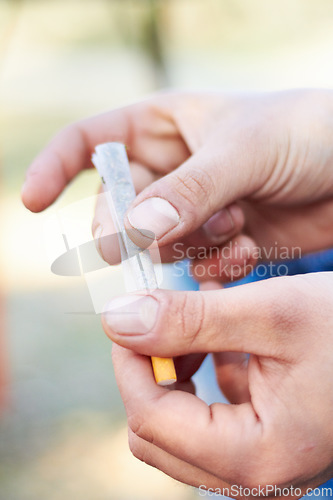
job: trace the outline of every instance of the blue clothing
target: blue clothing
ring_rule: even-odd
[[[300,259],[280,262],[272,265],[262,264],[245,278],[230,286],[232,286],[257,281],[286,274],[287,275],[293,275],[310,273],[314,272],[333,271],[333,249],[324,251],[313,254],[306,255]]]
[[[316,488],[314,488],[313,492],[301,498],[310,499],[318,499],[322,500],[326,499],[331,498],[333,497],[333,479],[332,479],[327,482]]]

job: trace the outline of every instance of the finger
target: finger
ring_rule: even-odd
[[[197,371],[200,367],[204,360],[207,354],[193,354],[185,356],[176,357],[174,360],[177,376],[177,380],[181,383],[185,382],[191,379],[191,378]]]
[[[326,198],[320,202],[312,203],[308,200],[308,205],[294,206],[270,206],[266,204],[256,204],[245,202],[239,202],[246,215],[246,233],[254,237],[261,251],[262,260],[270,261],[286,260],[286,249],[289,249],[288,259],[297,259],[306,254],[328,248],[332,248],[333,244],[331,227],[333,216],[333,205]]]
[[[25,182],[21,193],[23,201],[26,207],[35,212],[41,211],[53,202],[71,180],[82,170],[92,166],[90,159],[95,146],[99,143],[109,140],[118,140],[129,143],[129,135],[130,121],[121,110],[116,110],[112,114],[108,113],[69,125],[56,135],[40,154],[34,159],[27,172]]]
[[[189,151],[179,134],[176,126],[171,117],[171,113],[166,110],[164,104],[165,99],[155,97],[144,102],[119,109],[69,125],[54,137],[51,141],[32,163],[27,172],[25,184],[22,189],[22,199],[27,208],[36,212],[43,210],[53,202],[66,186],[81,170],[92,166],[90,159],[96,145],[104,142],[117,141],[124,143],[128,146],[128,152],[131,160],[136,161],[161,174],[168,172],[177,166],[189,156]]]
[[[139,163],[134,161],[130,161],[130,166],[131,174],[136,193],[139,193],[153,182],[160,176],[151,169]]]
[[[248,357],[245,353],[227,352],[222,352],[218,353],[214,353],[213,358],[218,385],[225,396],[231,404],[238,404],[251,401],[248,379]],[[222,289],[222,286],[216,281],[207,281],[200,284],[200,291],[209,290],[215,290]]]
[[[213,475],[198,467],[196,467],[185,461],[181,460],[139,437],[129,428],[129,446],[133,455],[141,461],[163,472],[169,476],[181,482],[197,488],[204,486],[215,489],[225,487],[229,487],[230,485]]]
[[[260,485],[253,488],[254,495],[250,497],[245,494],[241,495],[241,491],[248,489],[234,483],[230,484],[202,469],[177,458],[154,445],[138,437],[134,432],[129,429],[129,446],[134,456],[145,463],[160,470],[169,476],[177,480],[194,487],[199,488],[199,496],[217,497],[226,498],[224,495],[233,498],[257,498]],[[299,495],[303,496],[310,491],[314,491],[317,486],[324,483],[331,478],[330,470],[299,485]],[[273,483],[267,487],[269,498],[273,498],[270,495],[274,489]],[[276,491],[279,486],[275,485]],[[265,488],[262,488],[264,495]],[[292,492],[292,487],[288,489]]]
[[[311,319],[307,311],[311,309],[312,296],[304,285],[302,277],[293,276],[276,278],[222,290],[181,292],[175,291],[157,290],[148,294],[134,294],[116,298],[109,303],[103,316],[103,325],[106,332],[114,342],[143,354],[164,357],[206,352],[243,352],[293,361],[296,355],[290,348],[291,336],[294,347],[299,349],[298,355],[304,350],[302,341],[304,329],[314,322],[315,318]]]
[[[224,288],[223,287],[218,281],[214,280],[207,280],[200,283],[199,287],[200,291],[216,290],[220,290]]]
[[[221,136],[212,138],[198,151],[179,167],[144,190],[137,198],[128,212],[126,220],[126,227],[131,230],[131,238],[136,242],[141,241],[147,230],[154,234],[156,238],[162,246],[178,240],[191,233],[206,222],[215,213],[239,199],[247,197],[257,191],[265,182],[269,178],[270,172],[268,157],[269,149],[265,130],[259,129],[252,122],[242,124],[229,130],[221,131]]]
[[[192,272],[195,280],[201,282],[209,280],[219,280],[224,282],[235,281],[241,279],[254,270],[256,263],[256,258],[255,256],[257,248],[254,241],[250,238],[241,234],[230,241],[227,244],[220,247],[214,246],[198,252],[197,258],[192,261]]]
[[[113,350],[113,361],[117,382],[125,407],[130,429],[140,438],[154,445],[175,457],[207,471],[229,482],[235,480],[241,465],[242,474],[246,474],[246,464],[253,465],[251,459],[256,452],[261,433],[261,426],[251,404],[234,406],[217,403],[210,406],[191,394],[165,389],[155,383],[149,359],[136,354],[132,351],[115,346]]]
[[[161,258],[163,262],[172,262],[187,259],[193,260],[204,253],[208,254],[210,248],[216,248],[230,242],[233,237],[240,233],[244,225],[244,216],[242,211],[237,204],[232,204],[212,216],[204,225],[175,243],[165,246],[159,247]],[[143,239],[140,243],[145,244],[147,240]]]
[[[251,401],[251,397],[249,389],[248,374],[248,358],[245,353],[231,352],[225,352],[221,353],[217,353],[213,354],[213,357],[218,384],[221,390],[230,403],[235,404],[245,403]]]
[[[223,225],[226,229],[225,234],[221,234],[217,237],[212,234],[204,227],[200,228],[194,233],[183,240],[172,245],[160,248],[160,257],[162,262],[172,262],[187,259],[193,259],[200,257],[195,278],[199,280],[201,272],[201,278],[206,280],[207,268],[217,268],[217,276],[224,280],[224,275],[228,275],[228,280],[233,279],[229,269],[233,266],[234,270],[239,272],[238,268],[242,267],[240,273],[244,275],[243,268],[239,263],[240,257],[245,258],[246,252],[249,259],[251,252],[255,247],[254,243],[250,238],[242,236],[231,241],[228,241],[241,231],[244,222],[244,218],[241,210],[235,204],[222,212],[232,213],[233,222],[231,226],[228,215],[228,227],[226,227],[224,222],[225,214],[215,214],[212,219],[213,225],[217,226],[221,229]],[[102,193],[97,198],[94,220],[93,219],[92,229],[98,251],[103,259],[111,265],[120,263],[120,253],[117,235],[109,210],[106,198]],[[214,251],[220,251],[226,259],[223,263],[218,262],[216,257],[208,259],[214,255]],[[208,262],[201,271],[201,265],[204,258]],[[219,248],[218,245],[225,241],[226,247]],[[137,172],[136,167],[133,171]],[[249,261],[246,265],[250,265]]]
[[[251,401],[248,380],[248,357],[245,353],[227,352],[223,352],[219,353],[214,353],[213,358],[218,385],[225,396],[231,404],[238,404]],[[218,281],[207,281],[200,284],[200,291],[209,290],[218,290],[223,288]]]
[[[97,198],[94,217],[92,225],[92,231],[98,252],[105,261],[111,265],[120,264],[121,258],[118,237],[110,212],[106,197],[101,187],[100,193]],[[130,162],[133,181],[136,191],[139,192],[156,178],[156,176],[153,172],[137,162]]]
[[[218,246],[223,244],[228,241],[242,230],[245,221],[243,212],[237,204],[232,204],[216,213],[202,226],[182,239],[174,245],[168,246],[172,248],[178,247],[176,248],[180,250],[183,247],[195,250],[201,249],[204,247]]]
[[[95,242],[96,248],[102,259],[111,265],[118,265],[121,261],[121,255],[117,232],[112,219],[105,194],[101,188],[96,201],[94,218],[92,224],[92,232]]]

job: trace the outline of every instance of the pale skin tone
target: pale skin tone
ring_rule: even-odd
[[[231,276],[219,275],[211,283],[207,270],[200,292],[172,292],[160,290],[150,294],[157,303],[157,319],[146,334],[116,332],[104,317],[104,330],[114,342],[113,359],[117,379],[128,417],[130,447],[135,456],[187,484],[219,488],[234,484],[253,487],[265,484],[300,487],[303,493],[333,476],[333,276],[330,272],[272,279],[223,291],[216,280],[225,281]],[[179,223],[159,235],[158,242],[163,260],[174,260],[174,243],[182,242],[185,248],[230,245],[229,264],[246,264],[237,257],[236,248],[248,249],[248,262],[254,262],[253,247],[300,247],[303,253],[329,248],[333,245],[333,92],[313,90],[247,96],[174,93],[158,95],[146,101],[71,125],[58,134],[34,161],[29,170],[22,197],[26,207],[37,212],[50,205],[74,176],[89,166],[91,153],[98,143],[116,140],[127,144],[138,195],[132,207],[151,197],[167,199],[179,214]],[[217,381],[233,405],[216,404],[209,406],[195,396],[190,379],[208,352],[214,353]],[[176,357],[179,383],[174,391],[155,385],[149,359],[151,355]],[[96,209],[93,231],[100,237],[98,245],[105,259],[112,263],[119,261],[118,248],[108,248],[106,236],[114,231],[106,208],[101,201]],[[142,242],[142,234],[126,218],[125,223],[135,241]],[[208,267],[212,259],[196,259],[193,264]],[[245,353],[251,353],[248,364]]]

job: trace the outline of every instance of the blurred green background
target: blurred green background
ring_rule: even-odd
[[[1,366],[5,376],[6,400],[1,409],[0,426],[0,500],[111,500],[190,499],[198,498],[194,489],[181,485],[134,459],[128,450],[125,417],[114,379],[110,357],[110,344],[103,334],[98,315],[70,313],[82,310],[89,301],[89,294],[83,278],[58,277],[51,274],[50,263],[43,244],[43,225],[54,208],[42,214],[31,214],[20,205],[19,194],[25,171],[31,160],[59,128],[74,120],[140,99],[155,90],[165,87],[264,90],[314,86],[333,87],[333,2],[328,0],[92,0],[1,0],[0,5],[0,120],[1,124],[0,177],[1,240],[0,245],[0,292],[3,304],[0,310]],[[57,209],[94,194],[99,186],[96,172],[84,172],[56,204]],[[120,271],[115,268],[109,294],[119,293],[123,288]],[[89,226],[92,213],[86,217]]]

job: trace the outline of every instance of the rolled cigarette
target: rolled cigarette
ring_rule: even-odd
[[[148,249],[143,249],[134,244],[125,231],[124,218],[129,207],[136,195],[130,171],[125,145],[115,142],[98,145],[92,157],[92,161],[100,175],[109,208],[118,236],[125,279],[125,285],[128,292],[143,290],[153,290],[158,288],[153,263]],[[152,366],[156,382],[160,385],[168,385],[176,382],[176,373],[172,358],[166,358],[152,357]]]

